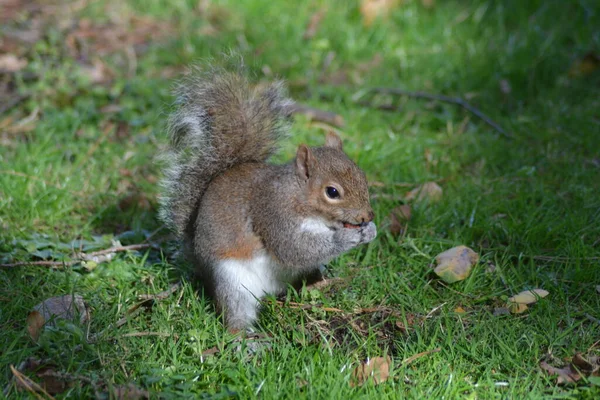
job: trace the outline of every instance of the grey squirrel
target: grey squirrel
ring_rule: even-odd
[[[176,86],[176,108],[169,118],[170,145],[165,153],[167,164],[164,174],[160,213],[161,218],[183,242],[186,256],[196,267],[206,289],[216,302],[217,310],[224,314],[226,326],[231,332],[249,328],[257,318],[259,299],[266,294],[279,294],[287,287],[318,271],[321,265],[357,246],[371,241],[377,236],[365,175],[343,152],[340,137],[329,132],[322,147],[299,146],[294,160],[288,164],[278,165],[267,163],[267,159],[277,150],[278,142],[286,135],[290,122],[290,108],[294,103],[286,97],[281,81],[252,88],[247,77],[239,68],[232,71],[221,67],[212,67],[205,71],[196,68]]]

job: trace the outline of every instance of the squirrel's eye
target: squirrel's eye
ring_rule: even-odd
[[[334,187],[330,186],[328,187],[326,187],[326,195],[331,199],[336,199],[340,197],[339,191]]]

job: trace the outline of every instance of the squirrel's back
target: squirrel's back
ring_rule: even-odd
[[[230,71],[222,68],[212,68],[206,72],[196,68],[178,84],[175,91],[176,97],[175,110],[169,118],[169,130],[170,144],[164,155],[167,165],[162,185],[160,217],[181,238],[192,232],[199,203],[211,180],[224,171],[236,165],[251,162],[264,162],[276,150],[279,139],[286,133],[291,102],[285,95],[282,84],[278,82],[265,86],[252,87],[244,74],[239,70]]]

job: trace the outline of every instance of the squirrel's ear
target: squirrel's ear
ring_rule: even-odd
[[[329,147],[334,148],[341,151],[343,146],[340,138],[337,134],[332,131],[329,131],[326,135],[325,147]]]
[[[314,164],[314,157],[309,147],[301,143],[297,150],[296,159],[296,173],[301,180],[306,181],[309,179],[313,172]]]

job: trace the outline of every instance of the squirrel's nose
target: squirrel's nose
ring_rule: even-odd
[[[361,225],[366,224],[370,222],[374,219],[374,212],[371,210],[362,215],[361,218]]]

